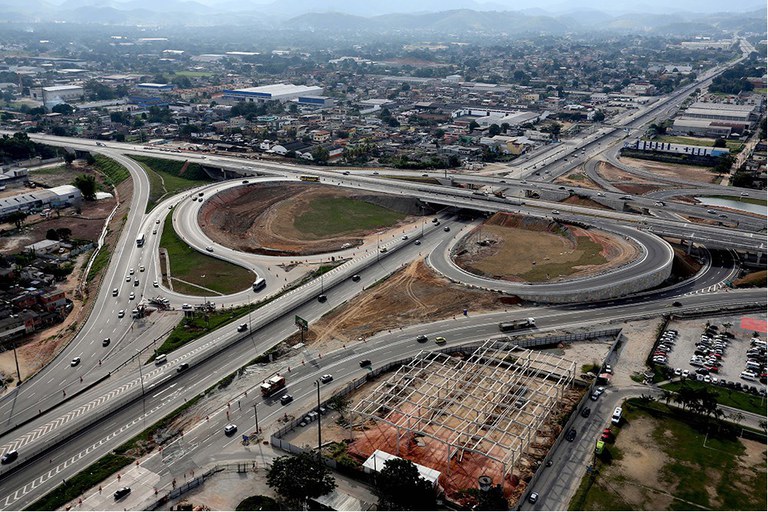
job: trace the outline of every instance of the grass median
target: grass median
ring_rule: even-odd
[[[214,297],[218,294],[226,295],[241,291],[251,286],[256,277],[251,271],[239,266],[204,254],[192,248],[177,235],[173,227],[172,216],[168,215],[165,222],[159,247],[166,249],[170,263],[171,275],[174,290],[199,296]]]
[[[28,506],[25,510],[55,510],[64,506],[68,503],[103,481],[108,477],[126,466],[134,462],[133,458],[111,453],[104,456],[71,478],[67,482],[60,485],[40,499]]]
[[[359,200],[341,197],[318,197],[311,201],[305,211],[294,220],[294,227],[301,232],[319,238],[334,236],[362,230],[370,230],[390,226],[404,218],[404,214],[376,205]]]

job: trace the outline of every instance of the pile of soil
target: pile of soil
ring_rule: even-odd
[[[414,198],[394,196],[383,194],[360,193],[352,190],[307,183],[260,183],[226,190],[210,198],[200,210],[199,222],[206,235],[219,244],[245,252],[278,256],[309,255],[336,251],[361,245],[364,237],[373,231],[361,230],[330,238],[314,238],[295,229],[292,222],[312,200],[321,197],[342,197],[363,201],[409,215],[420,214],[418,203]],[[411,219],[403,219],[402,224],[406,223]]]

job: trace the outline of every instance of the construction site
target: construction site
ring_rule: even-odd
[[[559,356],[522,349],[500,340],[489,340],[471,353],[446,353],[423,351],[392,374],[361,399],[354,398],[349,417],[352,439],[347,448],[349,455],[363,462],[378,450],[407,459],[440,473],[438,484],[450,500],[461,501],[461,491],[476,487],[479,476],[488,476],[497,484],[501,484],[507,497],[514,500],[525,491],[525,486],[561,430],[559,419],[570,412],[582,393],[573,387],[576,364]]]

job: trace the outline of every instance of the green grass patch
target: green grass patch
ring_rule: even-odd
[[[207,175],[200,164],[142,156],[132,156],[131,158],[142,164],[149,177],[150,185],[150,195],[146,210],[148,213],[163,198],[169,195],[174,195],[185,190],[210,183],[212,181]]]
[[[705,197],[717,198],[726,200],[737,201],[757,205],[764,206],[768,205],[768,201],[765,199],[756,198],[748,197],[742,197],[736,198],[732,196],[722,196],[716,195],[714,196],[702,196]],[[765,193],[762,191],[758,191],[761,195]]]
[[[209,72],[197,71],[177,71],[172,75],[177,76],[183,76],[191,78],[195,78],[208,77],[213,76],[213,73]]]
[[[40,169],[30,170],[30,174],[33,176],[48,175],[58,175],[72,171],[72,168],[69,168],[64,165],[60,165],[58,166]]]
[[[224,325],[237,319],[245,316],[248,312],[249,306],[241,306],[233,309],[207,314],[209,315],[197,314],[191,318],[184,318],[173,330],[163,343],[157,350],[157,354],[167,354],[197,338],[215,330]],[[268,302],[269,301],[262,301],[255,306],[254,310]]]
[[[520,276],[528,282],[542,282],[561,275],[566,276],[570,275],[576,272],[578,266],[587,265],[602,265],[608,261],[600,254],[603,248],[601,244],[592,241],[589,237],[583,236],[576,236],[577,245],[574,251],[582,251],[581,257],[576,261],[544,263],[538,264],[529,271]]]
[[[89,489],[97,485],[113,474],[134,461],[132,458],[109,453],[68,480],[66,484],[60,485],[40,499],[31,504],[26,510],[55,510],[62,507],[82,494]]]
[[[336,236],[362,230],[370,230],[389,226],[404,218],[404,214],[379,206],[362,201],[348,198],[330,197],[318,197],[309,204],[306,211],[294,220],[294,227],[301,232],[319,238]]]
[[[567,179],[577,181],[584,181],[586,180],[586,176],[584,174],[580,173],[575,173],[567,176]]]
[[[105,245],[100,249],[94,260],[90,270],[87,277],[87,281],[91,282],[107,267],[111,257],[111,253],[108,247]]]
[[[715,423],[689,413],[670,408],[658,402],[633,399],[624,403],[625,428],[632,428],[632,423],[641,419],[650,419],[653,424],[648,446],[661,451],[667,461],[660,471],[658,481],[663,483],[654,489],[654,481],[637,481],[626,476],[620,476],[605,463],[597,461],[597,473],[587,473],[569,504],[569,510],[635,510],[647,508],[653,493],[670,493],[675,499],[668,506],[667,510],[689,510],[699,508],[721,510],[764,510],[766,501],[766,473],[764,462],[746,468],[739,458],[747,450],[730,428],[718,428]],[[618,430],[616,444],[609,447],[614,462],[620,460],[621,430]],[[623,492],[627,489],[642,489],[640,494]]]
[[[97,154],[94,156],[96,168],[102,173],[104,174],[106,184],[110,186],[116,186],[118,185],[130,177],[129,171],[123,166],[113,159]]]
[[[159,247],[166,249],[170,260],[171,276],[214,291],[223,294],[231,294],[249,287],[255,279],[255,275],[251,271],[236,265],[202,254],[188,245],[176,234],[172,224],[172,216],[168,215],[166,219]],[[202,295],[198,289],[197,294]]]
[[[668,383],[661,387],[670,391],[677,392],[681,387],[686,386],[695,389],[708,388],[716,394],[716,399],[719,404],[732,407],[757,414],[766,415],[766,401],[760,397],[747,393],[717,386],[703,382],[687,380]]]

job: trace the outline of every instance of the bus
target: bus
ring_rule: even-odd
[[[146,234],[142,233],[137,237],[136,242],[137,247],[141,247],[144,245],[145,241],[145,235]]]
[[[300,176],[300,178],[298,178],[302,181],[313,182],[319,182],[320,180],[320,178],[316,176]]]
[[[266,286],[266,282],[265,278],[257,278],[255,282],[254,280],[253,287],[253,292],[257,292],[265,288]]]

